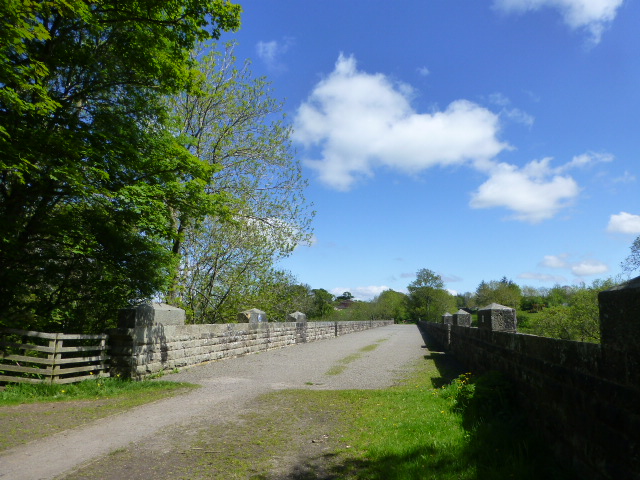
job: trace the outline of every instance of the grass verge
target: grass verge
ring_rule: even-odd
[[[379,345],[381,343],[387,340],[386,338],[377,341],[376,343],[368,345],[362,348],[357,352],[341,359],[338,364],[330,368],[326,373],[328,375],[339,375],[344,372],[349,364],[357,360],[362,357],[364,353],[372,351],[376,349]]]
[[[91,421],[121,412],[140,405],[185,392],[198,386],[184,383],[161,381],[143,381],[137,382],[118,379],[105,378],[64,385],[28,384],[8,385],[0,394],[0,451],[68,429],[77,427]]]

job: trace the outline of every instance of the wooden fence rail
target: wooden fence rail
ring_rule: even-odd
[[[0,383],[71,383],[98,377],[108,376],[108,363],[110,358],[107,354],[107,334],[92,335],[49,333],[9,329],[0,329]]]

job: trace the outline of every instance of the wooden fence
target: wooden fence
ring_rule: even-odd
[[[10,329],[0,329],[0,383],[57,383],[61,384],[77,382],[87,379],[108,376],[108,363],[110,358],[107,354],[107,334],[91,335],[48,333]]]

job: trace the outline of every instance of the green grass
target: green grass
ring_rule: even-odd
[[[387,340],[386,338],[378,340],[375,344],[368,345],[362,348],[357,352],[341,359],[338,364],[330,368],[326,373],[328,375],[338,375],[344,372],[349,364],[357,360],[362,357],[363,353],[369,352],[375,350],[379,345],[381,343]]]
[[[211,478],[247,478],[262,479],[283,478],[282,463],[288,457],[298,457],[297,464],[289,467],[287,478],[304,479],[378,480],[505,480],[570,479],[575,478],[555,462],[546,445],[529,429],[513,403],[514,395],[505,379],[492,373],[473,382],[469,373],[450,382],[440,372],[452,373],[455,369],[442,363],[444,359],[433,353],[418,365],[401,385],[387,389],[334,391],[294,390],[272,393],[260,398],[261,412],[244,417],[240,425],[226,427],[222,439],[219,427],[203,432],[195,452],[178,478],[200,479]],[[197,453],[203,450],[216,452],[216,461],[212,462],[210,456]],[[439,362],[440,370],[435,367],[434,358]]]
[[[477,383],[470,383],[470,374],[466,374],[436,390],[423,375],[415,376],[403,386],[383,390],[336,392],[344,406],[344,440],[352,448],[342,451],[346,458],[334,468],[335,472],[343,472],[339,478],[356,480],[447,479],[455,480],[474,479],[490,480],[513,479],[567,479],[572,477],[557,464],[544,443],[529,429],[513,403],[515,397],[508,382],[498,375],[492,374],[478,378]]]
[[[0,391],[0,406],[4,406],[42,402],[56,402],[74,400],[90,400],[119,397],[133,397],[140,396],[144,397],[149,394],[197,387],[191,384],[163,381],[134,381],[115,378],[102,378],[104,379],[87,380],[82,382],[62,385],[58,384],[10,384]]]
[[[82,383],[62,385],[30,384],[19,384],[9,385],[0,392],[0,435],[0,451],[86,424],[95,420],[125,411],[140,405],[183,393],[198,386],[184,383],[161,381],[143,381],[139,382],[107,378],[83,381]]]

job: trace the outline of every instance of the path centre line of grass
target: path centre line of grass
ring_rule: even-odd
[[[344,372],[349,364],[358,359],[361,358],[363,353],[369,352],[374,350],[383,342],[388,340],[386,337],[377,341],[373,344],[365,346],[358,350],[358,352],[349,355],[338,361],[338,364],[330,368],[326,373],[326,375],[338,375]]]

